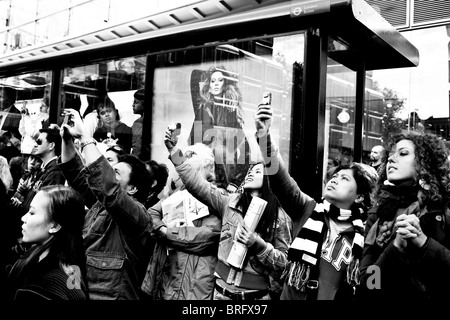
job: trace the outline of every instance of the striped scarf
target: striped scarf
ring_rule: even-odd
[[[352,286],[359,284],[359,262],[361,258],[364,241],[364,229],[361,217],[361,213],[362,209],[354,207],[352,210],[340,209],[325,200],[321,203],[317,203],[313,212],[304,225],[288,250],[288,263],[282,275],[282,279],[286,278],[286,281],[289,286],[294,286],[296,289],[304,292],[309,281],[313,280],[317,281],[319,277],[319,263],[322,250],[322,245],[328,229],[325,224],[325,216],[338,221],[345,221],[352,222],[355,232],[352,245],[352,256],[351,261],[347,269],[347,273],[346,282]]]

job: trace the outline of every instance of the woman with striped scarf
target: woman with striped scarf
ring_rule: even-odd
[[[272,190],[278,198],[283,208],[293,221],[293,233],[294,239],[288,251],[288,262],[282,277],[285,281],[280,300],[322,300],[351,299],[359,279],[359,261],[361,257],[364,240],[363,224],[361,217],[371,204],[371,193],[377,177],[375,170],[367,165],[356,163],[336,167],[330,181],[326,184],[322,199],[317,201],[302,192],[293,178],[291,178],[275,144],[271,142],[269,129],[272,121],[272,110],[270,105],[260,104],[255,117],[255,122],[257,131],[256,135],[266,166],[266,171],[271,173],[269,177]]]

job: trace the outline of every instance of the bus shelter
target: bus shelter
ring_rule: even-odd
[[[182,132],[179,139],[181,146],[208,141],[206,129],[216,137],[215,150],[226,147],[221,154],[227,179],[239,184],[248,165],[258,161],[253,115],[265,92],[271,92],[274,117],[272,133],[291,174],[305,193],[317,199],[321,196],[328,166],[362,160],[374,145],[382,144],[383,116],[386,105],[383,95],[372,82],[371,70],[416,67],[419,62],[419,51],[363,0],[273,1],[220,1],[220,13],[216,13],[218,1],[206,1],[71,39],[35,48],[28,48],[0,59],[0,86],[16,89],[16,109],[42,101],[49,105],[49,123],[62,123],[61,110],[67,107],[76,108],[85,119],[95,114],[96,104],[106,95],[114,102],[121,115],[121,121],[132,127],[139,118],[142,125],[138,146],[132,148],[142,160],[152,159],[169,163],[163,141],[164,130],[170,122],[181,123]],[[215,116],[207,124],[201,114],[208,94],[207,86],[214,70],[222,72],[235,94],[230,97],[223,93],[220,101],[213,104],[233,117],[218,121]],[[139,89],[144,99],[144,112],[135,114],[132,107],[135,94]],[[99,125],[94,119],[93,126]]]

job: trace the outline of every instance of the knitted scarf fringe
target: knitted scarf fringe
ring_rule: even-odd
[[[309,280],[310,266],[300,262],[288,262],[281,276],[281,280],[286,279],[287,284],[294,287],[298,290],[304,291],[305,287]],[[346,282],[353,287],[360,284],[360,271],[359,266],[361,260],[352,258],[352,260],[347,268]]]
[[[288,261],[280,279],[285,279],[287,285],[294,287],[298,290],[304,291],[310,279],[311,268],[319,268],[319,265],[312,265],[304,261],[293,261],[289,256],[291,250],[302,251],[291,247],[288,252]],[[362,249],[360,245],[353,238],[351,261],[347,267],[345,280],[350,286],[354,287],[360,283],[360,272],[359,267]],[[355,232],[355,238],[356,234],[363,235],[365,230],[361,227],[362,223],[360,216],[362,209],[358,208],[352,212],[351,219],[346,219],[352,222]],[[320,221],[318,218],[313,215],[324,215],[327,211],[332,215],[332,210],[324,210],[323,205],[324,204],[318,203],[313,213],[309,219]],[[322,242],[314,241],[319,244],[316,254],[318,260],[320,259]],[[297,238],[301,238],[302,229],[297,237]],[[338,213],[342,213],[341,209]],[[329,207],[336,209],[336,207]],[[309,239],[313,241],[315,239]]]
[[[308,283],[310,274],[310,266],[301,262],[288,262],[288,264],[284,270],[280,279],[284,279],[287,275],[287,284],[296,288],[297,290],[304,291],[307,283]]]

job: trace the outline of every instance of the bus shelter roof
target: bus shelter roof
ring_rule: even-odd
[[[68,66],[86,63],[87,59],[117,58],[118,51],[129,55],[138,53],[144,45],[148,45],[148,52],[169,51],[169,47],[150,45],[157,39],[184,39],[187,48],[190,41],[225,41],[237,36],[251,36],[255,26],[267,26],[270,21],[275,30],[286,32],[314,27],[326,27],[332,36],[347,44],[349,48],[363,59],[366,70],[413,67],[419,64],[419,52],[410,42],[363,0],[314,0],[310,1],[240,0],[209,0],[194,3],[189,5],[88,33],[13,51],[0,56],[0,76],[43,70],[57,66]],[[334,53],[334,59],[351,67],[358,62],[346,51]],[[127,50],[114,50],[122,47],[131,44]],[[176,49],[176,41],[170,45]],[[217,30],[228,30],[221,33]]]

